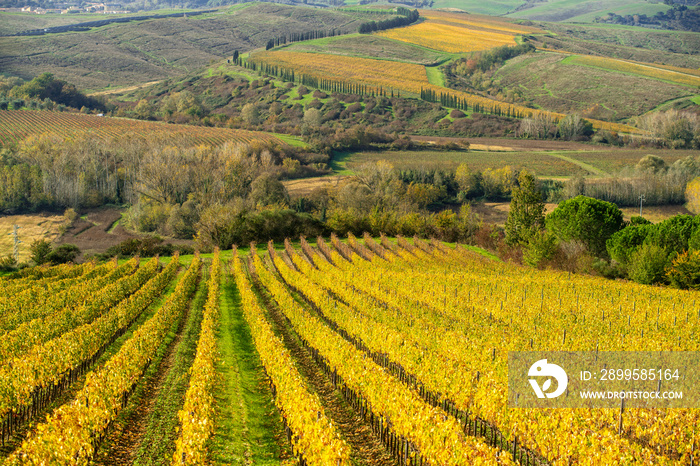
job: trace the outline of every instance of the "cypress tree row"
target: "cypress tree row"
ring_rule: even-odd
[[[328,31],[318,30],[297,33],[299,32],[294,32],[287,35],[280,36],[276,38],[268,40],[266,46],[266,50],[270,50],[271,48],[291,43],[322,38],[340,36],[338,35],[347,34],[334,28]]]
[[[278,77],[284,81],[302,84],[302,85],[334,93],[375,96],[389,96],[388,92],[382,86],[374,87],[359,83],[350,83],[345,81],[326,79],[308,75],[295,73],[294,69],[289,69],[261,62],[256,62],[244,60],[240,56],[236,59],[235,64],[263,74]],[[400,92],[392,89],[390,91],[391,98],[395,96],[400,97]]]
[[[421,100],[436,103],[440,103],[442,106],[466,111],[470,109],[474,112],[479,113],[488,113],[500,116],[505,116],[509,118],[525,118],[525,115],[508,105],[504,108],[494,104],[489,109],[476,102],[471,103],[468,99],[460,97],[450,93],[438,93],[434,90],[421,88],[420,95]]]
[[[359,26],[358,31],[359,33],[363,34],[399,27],[406,26],[418,20],[419,18],[419,13],[417,9],[413,10],[410,10],[404,7],[397,8],[398,17],[381,21],[371,21],[363,23]]]

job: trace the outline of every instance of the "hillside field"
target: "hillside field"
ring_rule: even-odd
[[[552,271],[539,271],[501,262],[478,249],[433,242],[348,237],[347,242],[305,242],[203,255],[30,269],[17,276],[0,278],[0,290],[18,292],[24,308],[3,315],[0,352],[13,362],[0,370],[0,414],[20,413],[3,431],[5,464],[20,464],[22,460],[56,463],[68,458],[100,463],[116,458],[174,462],[178,464],[231,463],[242,456],[286,465],[302,458],[308,465],[473,464],[607,464],[620,457],[643,458],[656,464],[686,464],[697,453],[693,447],[694,410],[624,409],[523,409],[510,406],[507,376],[508,351],[582,350],[621,351],[695,350],[698,315],[689,312],[696,293],[633,284]],[[74,308],[72,321],[66,321],[63,306]],[[675,436],[645,434],[673,430]],[[36,428],[26,432],[26,423],[36,422]],[[567,435],[556,434],[564,423]]]
[[[225,142],[244,143],[255,140],[280,141],[274,136],[260,132],[219,128],[197,127],[186,125],[169,125],[164,123],[91,115],[42,111],[0,111],[0,142],[6,144],[17,143],[29,137],[47,133],[52,133],[66,138],[79,133],[89,132],[100,137],[110,137],[119,138],[131,134],[152,137],[170,137],[175,136],[194,144],[203,144],[217,145]]]
[[[265,3],[249,3],[223,8],[214,13],[194,17],[159,19],[109,25],[82,32],[23,37],[0,37],[0,68],[5,73],[29,79],[47,70],[53,71],[58,78],[65,79],[88,91],[97,91],[112,87],[125,87],[140,83],[181,76],[232,55],[236,49],[241,52],[264,45],[269,39],[292,32],[320,29],[325,30],[354,31],[365,18],[361,12],[327,11]]]
[[[689,156],[694,157],[700,156],[700,151],[677,151],[666,149],[642,149],[638,150],[621,148],[599,149],[592,146],[586,149],[554,150],[507,150],[482,148],[478,147],[465,151],[434,151],[426,150],[404,151],[361,152],[345,153],[333,159],[334,169],[339,173],[345,175],[351,174],[354,169],[364,164],[382,160],[390,163],[398,169],[431,169],[435,168],[454,169],[461,163],[466,163],[470,170],[480,171],[508,166],[528,169],[541,178],[561,178],[565,179],[576,176],[595,177],[610,176],[625,168],[630,168],[637,164],[642,157],[649,154],[660,157],[669,165],[678,160]]]

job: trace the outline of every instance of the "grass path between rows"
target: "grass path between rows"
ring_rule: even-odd
[[[604,171],[589,164],[568,156],[564,155],[560,153],[548,153],[548,155],[567,161],[584,169],[588,171],[592,174],[599,176],[606,177],[610,176],[610,174]]]
[[[261,303],[266,308],[268,320],[271,324],[275,333],[281,338],[295,361],[297,369],[307,382],[311,392],[315,392],[319,397],[326,414],[350,448],[350,464],[357,466],[398,466],[398,462],[390,454],[370,427],[342,396],[340,390],[336,389],[319,365],[314,362],[310,350],[302,345],[300,338],[291,324],[287,323],[283,313],[266,288],[256,279],[254,283],[258,296],[262,299]],[[293,298],[313,314],[313,311],[303,298],[292,291]]]
[[[34,432],[37,426],[46,421],[46,416],[61,406],[72,402],[77,394],[83,389],[88,374],[98,371],[110,360],[133,335],[140,326],[153,315],[174,291],[176,285],[184,272],[181,271],[165,288],[162,295],[147,309],[142,312],[125,332],[112,343],[97,360],[93,366],[87,370],[69,387],[30,421],[18,430],[12,439],[6,442],[5,446],[0,449],[0,464],[30,435]]]
[[[167,374],[159,387],[157,395],[153,401],[144,434],[135,453],[134,465],[170,465],[175,449],[175,441],[177,436],[178,418],[177,413],[182,408],[190,377],[189,370],[194,361],[203,315],[203,310],[207,295],[208,274],[203,273],[200,279],[200,284],[191,304],[190,310],[173,354]]]
[[[224,274],[220,305],[221,313],[217,341],[220,357],[216,367],[219,377],[215,391],[216,426],[214,435],[209,446],[211,464],[244,465],[275,465],[288,463],[293,459],[285,437],[280,415],[276,407],[247,323],[244,316],[239,292],[229,275]]]
[[[157,413],[156,407],[163,397],[168,395],[167,381],[175,371],[173,370],[177,352],[181,346],[185,327],[189,324],[191,315],[197,312],[201,313],[202,297],[205,282],[201,276],[198,287],[186,311],[175,320],[153,358],[151,363],[142,376],[126,407],[121,411],[109,430],[93,461],[97,465],[110,466],[138,464],[147,464],[170,465],[174,449],[174,439],[161,439],[161,443],[156,451],[149,452],[150,456],[139,458],[139,446],[146,439],[160,433],[154,432],[152,418],[161,414],[165,416],[172,415],[177,423],[176,413],[183,403],[170,407],[175,413]],[[148,317],[152,317],[174,291],[185,272],[183,268],[159,303]],[[161,450],[170,448],[170,456],[163,455]],[[174,433],[174,428],[165,435]]]

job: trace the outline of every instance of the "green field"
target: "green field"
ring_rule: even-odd
[[[237,6],[222,10],[218,13],[189,18],[170,18],[108,25],[88,31],[25,37],[0,37],[0,68],[4,74],[29,79],[49,70],[57,77],[68,81],[87,91],[95,91],[111,87],[133,86],[138,83],[150,82],[185,75],[206,66],[213,60],[218,61],[232,55],[235,50],[244,51],[263,46],[270,39],[293,32],[336,29],[345,32],[355,31],[360,23],[370,18],[377,19],[377,15],[369,15],[353,11],[345,13],[340,10],[324,10],[263,3],[244,8]]]
[[[650,16],[659,11],[666,11],[669,7],[661,2],[655,3],[649,3],[642,0],[607,0],[603,2],[596,0],[547,0],[536,2],[528,2],[524,0],[504,0],[487,2],[472,0],[436,0],[433,5],[434,8],[457,8],[472,13],[500,16],[504,15],[508,17],[546,21],[559,21],[585,23],[592,22],[597,16],[601,16],[609,12],[621,15],[632,14],[646,14]]]
[[[369,35],[352,34],[344,36],[320,39],[295,43],[286,46],[285,50],[297,52],[304,52],[327,53],[338,55],[385,59],[425,65],[433,65],[444,61],[449,58],[449,55],[425,48],[402,42]]]
[[[521,0],[510,0],[488,1],[489,2],[474,0],[436,0],[433,5],[434,8],[457,8],[472,13],[491,15],[502,15],[514,10],[525,2]]]
[[[546,21],[590,22],[597,16],[601,16],[609,12],[620,14],[644,13],[652,15],[658,11],[666,11],[669,7],[661,3],[653,5],[643,1],[635,0],[607,0],[603,2],[595,0],[548,0],[543,2],[534,3],[531,8],[524,8],[509,14],[510,17]]]
[[[574,64],[566,64],[571,59],[567,55],[555,53],[538,53],[514,58],[498,70],[494,79],[501,87],[519,92],[524,100],[538,107],[565,113],[579,113],[592,118],[610,120],[626,119],[650,111],[665,102],[682,97],[692,97],[697,92],[685,86],[668,83],[645,77]]]
[[[613,175],[626,167],[633,167],[644,155],[651,154],[661,157],[669,165],[679,159],[689,156],[700,157],[700,151],[680,151],[657,149],[636,150],[620,148],[602,149],[592,146],[590,150],[516,151],[501,152],[487,151],[434,151],[426,150],[373,152],[369,151],[341,154],[334,157],[332,164],[334,171],[340,175],[351,175],[356,168],[365,163],[372,163],[382,160],[387,161],[398,169],[411,169],[434,168],[453,169],[464,162],[473,171],[482,171],[486,169],[495,169],[509,166],[528,169],[540,177],[567,178],[574,176],[596,177]]]
[[[602,24],[578,25],[553,23],[544,23],[542,27],[552,32],[544,36],[533,36],[538,45],[547,44],[549,48],[564,50],[582,54],[591,54],[616,58],[694,68],[700,68],[700,57],[697,53],[700,48],[700,34],[691,32],[658,30],[637,27]]]

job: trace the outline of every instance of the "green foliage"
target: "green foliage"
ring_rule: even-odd
[[[67,263],[74,262],[76,258],[80,253],[80,249],[76,245],[70,244],[62,244],[54,249],[48,254],[47,258],[48,262],[55,265]]]
[[[688,250],[700,250],[700,228],[695,228],[692,233],[689,239],[688,240]]]
[[[169,243],[164,243],[163,239],[157,236],[142,238],[135,238],[129,239],[109,248],[103,253],[96,256],[102,260],[107,260],[113,257],[124,258],[138,256],[143,257],[166,256],[172,256],[176,251],[182,254],[192,254],[194,251],[192,247],[185,245],[173,245]]]
[[[654,244],[646,243],[631,254],[629,262],[628,273],[630,278],[638,283],[650,285],[665,282],[665,270],[669,257],[667,252],[662,248]]]
[[[554,258],[557,248],[557,241],[555,235],[545,230],[540,230],[530,234],[523,248],[523,261],[532,267],[539,267],[544,263]]]
[[[632,256],[644,245],[654,245],[665,251],[666,255],[671,256],[682,253],[689,249],[700,249],[700,219],[687,215],[678,215],[657,224],[653,224],[644,221],[638,217],[633,217],[630,225],[615,233],[607,242],[607,249],[611,258],[624,266],[631,266]]]
[[[700,250],[693,251],[687,251],[677,256],[672,262],[667,274],[672,286],[683,289],[689,289],[700,290]]]
[[[665,249],[670,253],[675,252],[680,253],[687,250],[689,240],[693,232],[700,224],[700,220],[690,215],[677,215],[658,224],[650,230],[645,242],[657,245]]]
[[[636,168],[638,171],[655,173],[662,172],[668,169],[668,168],[664,160],[661,158],[652,154],[648,154],[640,159],[636,166]]]
[[[655,228],[654,226],[641,224],[632,224],[616,232],[607,240],[606,245],[608,253],[613,260],[624,265],[628,264],[632,253],[643,244],[651,229]]]
[[[577,114],[569,115],[559,121],[558,126],[559,137],[568,140],[575,140],[582,137],[589,138],[593,133],[593,128],[591,123]]]
[[[199,209],[197,204],[192,200],[188,200],[180,206],[176,205],[172,207],[167,224],[167,229],[174,237],[184,239],[192,239],[196,233],[194,226],[199,219]]]
[[[364,215],[353,210],[335,210],[329,215],[327,226],[334,232],[340,236],[344,236],[350,233],[357,235],[367,232],[375,236],[382,234],[408,236],[418,236],[422,238],[434,238],[450,242],[471,242],[482,224],[479,218],[473,213],[469,204],[463,204],[458,214],[449,209],[431,214],[416,212],[400,214],[394,211],[375,209],[368,215]]]
[[[57,79],[50,73],[44,73],[29,82],[20,86],[14,88],[9,92],[12,96],[30,99],[32,98],[45,99],[49,99],[54,102],[78,109],[85,107],[92,109],[106,110],[104,104],[98,100],[87,96],[78,91],[75,86],[64,81]]]
[[[299,213],[290,209],[271,208],[259,212],[249,211],[241,204],[233,202],[225,205],[213,205],[204,210],[197,225],[198,232],[196,238],[198,247],[206,251],[217,246],[222,249],[230,249],[232,245],[246,245],[253,241],[262,243],[271,240],[280,242],[289,237],[307,236],[314,237],[322,234],[327,231],[320,221],[305,213]]]
[[[517,56],[535,51],[535,46],[528,42],[514,46],[503,46],[481,53],[476,59],[470,58],[465,58],[455,61],[448,66],[446,72],[459,75],[471,75],[477,70],[483,72],[490,70],[492,67],[500,65],[507,60]]]
[[[42,170],[36,165],[32,166],[0,157],[0,211],[7,213],[32,212],[52,207],[54,203],[53,199],[44,193]]]
[[[510,198],[513,189],[517,184],[518,173],[514,167],[506,166],[501,168],[496,169],[486,168],[481,174],[480,181],[480,185],[483,191],[483,195],[490,200],[502,200]]]
[[[652,224],[652,222],[645,218],[640,216],[632,216],[629,222],[629,225],[648,225]]]
[[[371,21],[363,23],[359,26],[358,31],[360,34],[364,34],[399,27],[406,26],[418,20],[419,18],[419,14],[418,10],[410,10],[404,7],[399,7],[397,13],[401,16],[381,21]]]
[[[286,203],[288,200],[288,196],[286,188],[276,176],[272,174],[264,174],[252,181],[250,197],[255,204],[261,206],[266,206]]]
[[[509,212],[505,226],[506,243],[511,246],[527,241],[538,231],[544,227],[544,205],[541,193],[536,184],[535,176],[524,170],[522,170],[518,178],[518,186],[513,189]]]
[[[591,253],[599,257],[607,257],[606,241],[621,228],[623,219],[622,213],[618,207],[610,203],[583,196],[578,196],[560,203],[556,209],[546,217],[546,223],[547,229],[554,233],[559,240],[566,241],[576,240],[584,243]]]
[[[129,209],[127,216],[127,220],[134,229],[141,232],[154,232],[166,224],[170,216],[172,206],[170,204],[156,201],[148,198],[143,198],[134,206]]]
[[[49,262],[49,256],[53,249],[51,245],[50,241],[43,239],[39,240],[35,240],[30,246],[30,250],[31,254],[30,259],[37,265],[42,265]]]
[[[11,272],[17,270],[18,264],[13,255],[8,254],[8,255],[4,257],[0,257],[0,272]]]

